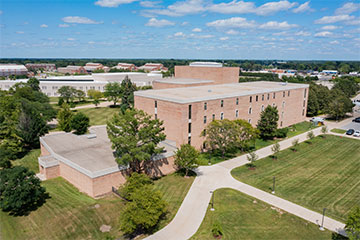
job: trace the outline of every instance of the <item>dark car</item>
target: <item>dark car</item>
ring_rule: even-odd
[[[360,117],[358,117],[354,119],[351,121],[358,123],[360,123]]]
[[[346,135],[353,135],[355,131],[354,129],[350,129],[346,131]]]

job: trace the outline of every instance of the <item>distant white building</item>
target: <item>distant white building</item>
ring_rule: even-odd
[[[152,86],[152,81],[162,78],[162,74],[147,73],[129,72],[122,72],[118,73],[101,73],[89,75],[69,76],[56,77],[46,78],[40,78],[40,90],[48,96],[60,96],[57,92],[60,87],[65,86],[70,86],[82,91],[86,92],[91,89],[98,90],[103,92],[106,84],[110,82],[121,82],[127,75],[133,83],[138,87],[143,86]],[[27,82],[28,79],[24,79],[20,80],[4,80],[0,81],[0,90],[8,90],[15,84],[21,82]]]
[[[338,71],[336,70],[324,70],[320,73],[327,75],[337,75],[338,73]]]
[[[26,64],[25,67],[29,70],[42,70],[40,69],[47,71],[55,71],[56,69],[56,65],[54,64],[42,63],[38,63],[34,64],[28,63],[30,64]]]
[[[156,71],[165,71],[169,70],[167,68],[162,65],[164,64],[158,63],[146,63],[146,64],[138,68],[138,69],[143,70],[147,72]]]
[[[5,76],[5,77],[13,75],[27,75],[28,71],[26,67],[24,65],[8,64],[0,64],[0,76]]]
[[[117,66],[112,67],[116,69],[126,70],[133,71],[137,69],[137,68],[134,64],[124,63],[118,63]]]

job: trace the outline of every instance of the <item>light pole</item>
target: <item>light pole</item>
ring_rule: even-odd
[[[212,195],[211,208],[210,210],[212,211],[216,210],[214,208],[214,191],[210,191],[210,192]]]
[[[324,222],[324,219],[326,208],[323,208],[323,214],[322,219],[322,223],[319,229],[322,231],[324,231],[325,230],[323,226]]]
[[[275,194],[275,184],[276,180],[274,175],[273,178],[273,185],[272,194]]]

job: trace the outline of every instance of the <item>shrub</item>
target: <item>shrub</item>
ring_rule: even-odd
[[[289,131],[289,128],[280,128],[282,129],[277,129],[275,135],[277,138],[285,138],[287,135]]]
[[[71,128],[75,130],[75,132],[74,133],[78,135],[84,134],[87,132],[89,125],[89,117],[84,114],[80,112],[79,112],[72,117],[71,122]]]
[[[214,237],[218,237],[223,235],[223,231],[221,225],[217,222],[215,222],[212,227],[212,230],[211,230]]]
[[[61,96],[58,100],[58,106],[62,106],[64,104],[64,100]]]

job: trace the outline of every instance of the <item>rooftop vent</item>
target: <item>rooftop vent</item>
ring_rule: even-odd
[[[212,92],[211,88],[210,90],[209,88],[208,92]]]
[[[98,136],[94,133],[92,134],[90,134],[86,135],[88,139],[93,139],[97,137]]]

